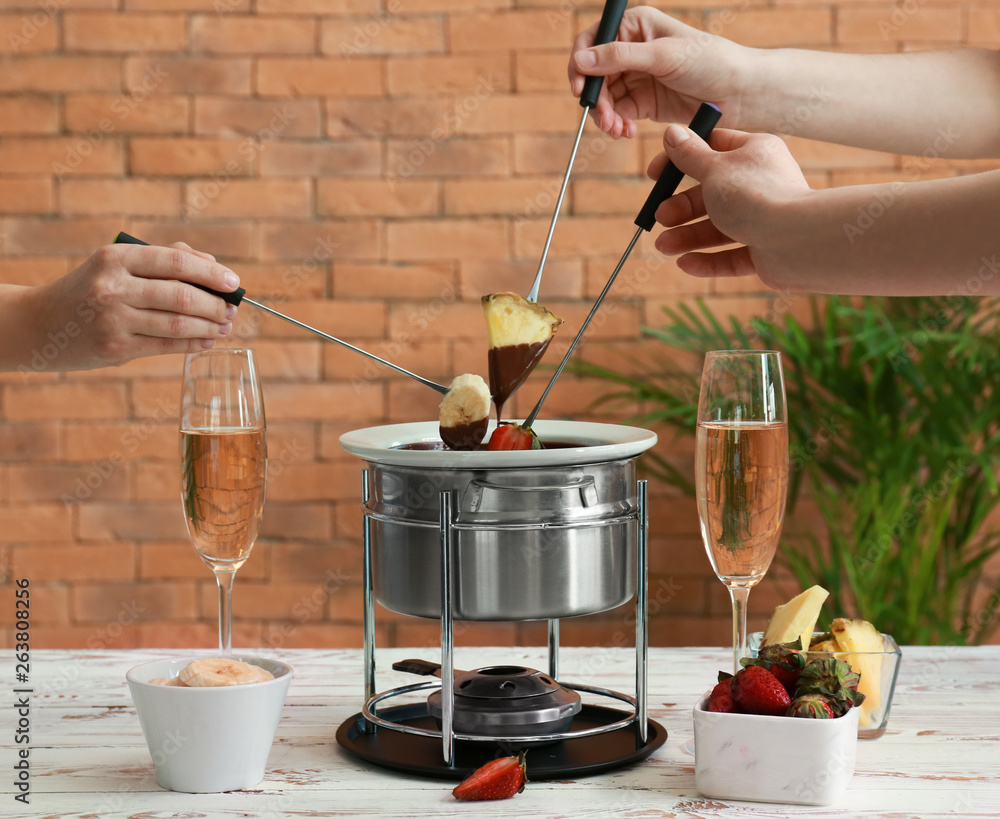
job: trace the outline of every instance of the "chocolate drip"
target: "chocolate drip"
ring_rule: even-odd
[[[489,348],[488,355],[489,383],[494,403],[497,409],[497,419],[500,424],[503,406],[513,393],[517,390],[539,362],[552,339],[546,341],[526,344],[507,345]]]

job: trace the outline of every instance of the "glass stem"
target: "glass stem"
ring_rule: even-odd
[[[232,592],[236,570],[214,570],[219,590],[219,648],[221,656],[230,656],[232,652]]]
[[[728,586],[732,603],[733,617],[734,674],[740,670],[740,661],[746,654],[747,631],[746,620],[746,611],[750,588],[746,586]]]

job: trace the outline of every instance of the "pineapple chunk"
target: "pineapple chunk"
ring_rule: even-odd
[[[503,292],[482,296],[482,304],[486,320],[489,345],[492,348],[524,344],[548,344],[562,320],[539,304],[528,301],[520,295],[510,292]]]
[[[859,722],[860,727],[871,727],[874,723],[874,716],[881,711],[881,678],[882,654],[885,650],[884,638],[868,620],[836,618],[831,625],[831,631],[837,644],[837,651],[849,653],[841,658],[850,663],[853,669],[861,675],[858,690],[866,696],[864,702],[860,705]]]
[[[828,591],[817,585],[796,596],[786,603],[778,606],[774,612],[763,635],[762,645],[793,642],[798,638],[804,648],[809,646],[823,604],[829,595]]]
[[[822,640],[815,643],[809,648],[809,652],[835,652],[839,650],[839,648],[835,640],[830,639],[828,640]]]

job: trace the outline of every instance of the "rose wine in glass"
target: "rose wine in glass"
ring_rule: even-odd
[[[187,355],[185,361],[180,431],[181,491],[187,527],[197,553],[214,572],[219,590],[219,651],[228,657],[232,650],[232,614],[231,597],[235,573],[247,559],[258,535],[264,504],[266,480],[266,428],[261,391],[252,349],[222,349]]]
[[[733,609],[734,674],[746,652],[746,607],[750,589],[762,579],[770,565],[780,538],[788,487],[788,429],[780,354],[772,351],[720,351],[707,353],[702,378],[697,425],[695,476],[697,503],[702,537],[714,571],[729,591]]]

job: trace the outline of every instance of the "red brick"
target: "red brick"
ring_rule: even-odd
[[[378,0],[259,0],[256,4],[256,10],[258,14],[288,14],[317,15],[350,15],[374,13],[378,10],[379,6]]]
[[[550,257],[581,256],[621,256],[635,232],[635,227],[630,217],[576,217],[563,215],[560,220],[549,250]],[[518,222],[514,227],[515,254],[520,257],[536,258],[540,255],[549,226],[549,219]]]
[[[426,138],[432,134],[446,135],[444,128],[453,117],[454,105],[450,100],[442,97],[414,99],[399,98],[389,99],[343,99],[335,97],[326,101],[327,136],[338,138],[353,136],[417,137]]]
[[[893,157],[885,153],[795,137],[787,137],[786,141],[792,154],[803,169],[882,168],[893,168]]]
[[[551,48],[553,43],[571,43],[573,38],[573,23],[569,16],[554,15],[544,10],[519,10],[456,15],[449,18],[449,39],[454,53],[496,50],[508,50],[513,51]]]
[[[653,183],[647,179],[598,179],[581,179],[573,181],[571,185],[571,209],[574,214],[581,215],[625,214],[635,217],[651,190]]]
[[[57,132],[59,125],[58,105],[54,98],[48,97],[20,95],[16,96],[0,97],[0,135],[4,136],[53,134]]]
[[[359,58],[346,59],[336,58],[274,58],[264,57],[256,61],[257,92],[262,95],[273,96],[310,96],[355,97],[379,96],[383,91],[379,60]]]
[[[44,92],[62,94],[77,91],[108,91],[113,92],[121,90],[120,62],[117,58],[101,57],[83,57],[54,55],[22,57],[6,63],[0,75],[0,92],[13,92],[17,93]]]
[[[29,177],[25,178],[0,178],[0,213],[17,213],[34,214],[51,213],[54,208],[54,194],[52,180],[42,177]]]
[[[125,61],[125,88],[137,94],[141,92],[196,94],[202,93],[244,95],[249,94],[251,89],[251,62],[248,58],[208,57],[162,57],[128,56]]]
[[[191,20],[191,50],[219,53],[261,55],[266,54],[290,54],[311,53],[315,51],[317,32],[316,21],[294,18],[217,15],[196,15]]]
[[[963,8],[956,6],[928,6],[916,7],[884,5],[867,5],[863,7],[845,6],[837,10],[837,38],[839,42],[888,44],[897,41],[931,41],[937,43],[960,43],[963,36]]]
[[[264,174],[276,176],[345,176],[378,174],[381,170],[381,147],[377,142],[353,140],[318,142],[272,142],[261,147],[261,169]]]
[[[184,15],[150,15],[116,14],[66,11],[62,18],[64,47],[67,51],[94,52],[103,53],[144,51],[148,52],[184,50],[187,44],[186,21]]]
[[[990,6],[970,6],[968,10],[968,39],[970,45],[978,45],[989,47],[1000,38],[1000,9]]]
[[[336,263],[334,278],[334,296],[339,299],[374,298],[384,298],[391,293],[393,299],[435,298],[442,293],[454,293],[456,281],[455,271],[452,265],[442,264],[405,264],[397,265]]]
[[[327,505],[319,503],[287,503],[269,502],[266,506],[261,533],[261,537],[276,539],[303,539],[324,541],[318,544],[289,543],[275,546],[272,552],[274,569],[277,575],[289,576],[308,575],[316,568],[310,561],[321,561],[325,564],[330,564],[330,546],[326,543],[333,535],[333,521],[331,509]]]
[[[394,339],[375,342],[365,342],[362,348],[371,353],[422,376],[448,384],[456,373],[451,365],[450,345],[446,342],[433,340],[416,342],[408,340],[404,343]],[[324,373],[327,378],[351,382],[352,389],[358,385],[402,377],[383,365],[338,345],[328,345],[324,351]],[[338,447],[331,451],[322,450],[323,457],[342,457]]]
[[[356,623],[349,624],[329,623],[293,623],[269,624],[265,629],[264,644],[276,650],[283,648],[361,648],[363,644],[363,629]],[[376,623],[376,645],[391,645],[388,636],[388,628],[380,623]]]
[[[440,395],[421,384],[410,379],[402,378],[388,383],[389,394],[388,405],[389,409],[386,421],[390,423],[403,423],[432,420],[437,417],[440,400]]]
[[[139,628],[133,624],[113,629],[96,628],[92,625],[58,625],[33,629],[33,649],[92,649],[95,645],[102,649],[122,650],[138,648]],[[59,677],[46,683],[47,689],[55,692],[68,691],[73,684],[69,678]]]
[[[131,11],[196,11],[222,13],[233,13],[248,12],[250,8],[250,0],[125,0],[125,9]]]
[[[0,173],[15,174],[40,173],[57,176],[77,174],[90,175],[118,175],[124,172],[124,157],[120,140],[101,132],[91,134],[68,137],[38,138],[7,138],[0,145]]]
[[[19,386],[9,385],[4,389],[3,402],[5,418],[12,420],[33,420],[62,418],[68,410],[77,418],[114,418],[123,416],[127,409],[124,386],[119,384],[100,385],[92,384],[57,383],[53,384]]]
[[[504,258],[508,255],[507,225],[499,220],[465,220],[454,219],[446,222],[431,220],[413,220],[393,222],[387,225],[387,255],[390,260],[424,260]]]
[[[259,139],[315,138],[321,136],[321,107],[318,100],[267,100],[199,95],[194,102],[194,132],[201,135],[236,136],[253,136]]]
[[[133,476],[133,485],[131,496],[134,500],[141,502],[161,501],[172,502],[178,497],[179,480],[177,463],[171,458],[170,462],[155,461],[139,462],[131,465],[131,472]]]
[[[566,159],[582,115],[582,110],[568,94],[536,94],[528,95],[504,94],[484,84],[483,90],[469,95],[456,105],[456,132],[463,134],[517,134],[564,133],[568,144]]]
[[[94,502],[81,505],[78,512],[78,529],[80,538],[84,540],[133,540],[138,541],[172,539],[180,539],[186,536],[186,529],[180,503],[135,503],[123,504]]]
[[[339,178],[321,178],[317,180],[317,211],[320,215],[340,217],[375,216],[429,216],[439,213],[440,183],[435,181],[409,179],[393,188],[385,179],[347,179]]]
[[[77,543],[69,546],[45,546],[34,544],[30,546],[16,546],[11,550],[12,570],[16,576],[44,579],[48,582],[65,581],[131,581],[134,577],[134,549],[131,544],[122,542],[110,542],[82,545]]]
[[[153,95],[143,96],[127,94],[114,95],[104,94],[67,94],[64,105],[66,126],[70,131],[89,132],[102,129],[124,134],[135,133],[185,133],[188,129],[189,101],[186,97],[173,95]]]
[[[46,585],[40,576],[28,577],[31,605],[29,627],[33,633],[35,625],[67,624],[69,620],[69,596],[68,589],[62,585]],[[14,625],[16,609],[11,604],[6,611],[0,612],[0,616],[6,624]],[[11,593],[13,600],[13,589]]]
[[[13,424],[5,421],[0,427],[0,462],[13,462],[28,461],[35,463],[52,460],[58,453],[58,443],[57,430],[49,423],[25,423]]]
[[[78,622],[97,621],[111,625],[116,623],[122,625],[144,621],[180,618],[193,618],[196,614],[194,588],[189,583],[172,583],[158,582],[154,584],[132,584],[114,583],[80,584],[75,587],[72,596],[72,616]],[[114,634],[114,628],[107,628],[108,637]],[[94,642],[101,642],[98,635]]]
[[[265,222],[261,227],[261,249],[260,254],[262,258],[290,258],[301,264],[310,261],[321,262],[346,259],[374,259],[379,257],[378,225],[374,221],[354,220],[347,222],[340,220],[317,221],[306,224],[286,223],[276,225]]]
[[[167,138],[139,137],[131,140],[129,149],[131,172],[136,175],[155,176],[193,176],[218,174],[227,177],[249,175],[254,168],[257,152],[253,142],[248,139],[211,138],[207,137],[187,138]]]
[[[461,623],[456,625],[454,640],[455,646],[509,646],[517,644],[517,623]],[[440,645],[440,625],[435,622],[406,618],[399,621],[396,625],[396,645],[432,649]]]
[[[324,19],[322,23],[320,43],[322,53],[330,55],[352,57],[364,55],[429,53],[444,52],[444,26],[440,17],[404,17],[384,11],[379,14],[361,18]]]
[[[180,216],[180,183],[139,179],[66,179],[60,183],[60,208],[63,213],[73,214],[108,215],[117,214],[139,216]]]
[[[509,54],[487,52],[482,54],[454,56],[399,58],[387,61],[387,89],[390,94],[424,97],[435,94],[465,94],[475,91],[485,76],[495,92],[509,92],[512,88]]]
[[[538,259],[528,261],[482,260],[462,262],[461,293],[464,299],[475,300],[489,293],[507,290],[520,293],[528,293],[537,273]],[[583,271],[579,260],[567,259],[547,259],[540,291],[542,301],[553,298],[580,298],[583,293]]]
[[[306,218],[312,213],[312,186],[307,179],[243,179],[233,178],[224,183],[215,180],[190,182],[185,185],[184,215],[189,219],[248,218],[258,217],[273,218]]]
[[[10,467],[11,487],[9,497],[14,502],[52,501],[69,502],[96,500],[123,500],[129,497],[129,466],[121,461],[112,461],[106,457],[88,464],[74,465],[18,465]]]
[[[18,55],[32,53],[56,51],[58,44],[58,34],[56,25],[50,15],[42,14],[29,15],[17,14],[1,14],[0,19],[0,54]]]
[[[180,540],[143,542],[137,545],[138,563],[137,578],[144,580],[160,580],[164,579],[201,581],[207,576],[208,568],[198,556],[189,539]]]
[[[388,182],[393,190],[412,177],[439,176],[461,176],[506,175],[510,168],[510,156],[506,140],[495,138],[466,138],[440,139],[427,138],[414,140],[396,140],[388,142],[386,165]]]
[[[573,181],[579,180],[582,176],[595,174],[632,175],[645,171],[645,163],[641,162],[640,147],[632,140],[613,141],[603,135],[597,135],[592,131],[583,135],[573,171]],[[572,147],[572,140],[567,136],[517,134],[514,138],[514,173],[519,174],[558,174],[560,179],[565,172]]]
[[[747,46],[760,47],[791,46],[802,47],[827,45],[832,42],[833,30],[833,13],[831,8],[795,8],[782,7],[767,9],[745,9],[734,15],[731,10],[706,12],[704,27],[711,31],[717,31],[725,37]]]
[[[462,339],[481,339],[485,327],[481,304],[457,301],[453,292],[444,290],[439,297],[428,302],[393,304],[390,316],[390,338],[406,344],[415,338],[422,342],[433,339],[457,340]]]
[[[284,419],[313,419],[321,417],[333,420],[354,418],[360,416],[380,416],[383,408],[383,397],[380,385],[371,386],[332,383],[303,386],[278,384],[270,385],[267,398],[269,416]],[[268,487],[269,496],[279,499],[305,500],[320,494],[317,499],[324,500],[333,486],[309,486],[310,497],[299,497],[280,487],[286,487],[293,472],[291,468]],[[272,486],[276,488],[277,494],[271,495]],[[298,473],[301,468],[296,465],[294,472]]]
[[[461,216],[484,215],[509,215],[522,218],[533,218],[544,214],[549,220],[554,209],[562,179],[553,177],[530,177],[532,178],[477,179],[445,180],[445,214]],[[568,200],[563,201],[563,209],[568,210]]]
[[[125,230],[133,235],[139,235],[151,244],[168,244],[179,241],[184,241],[192,247],[215,255],[221,262],[231,264],[234,260],[249,259],[253,248],[251,225],[247,224],[222,223],[211,225],[192,224],[184,222],[159,221],[124,225]],[[120,223],[118,229],[123,227]]]
[[[565,93],[568,88],[567,68],[568,58],[566,51],[562,50],[550,53],[526,52],[516,54],[515,88],[520,92],[561,91]]]
[[[405,7],[408,13],[457,12],[463,13],[474,10],[501,9],[507,10],[514,4],[513,0],[407,0]]]

